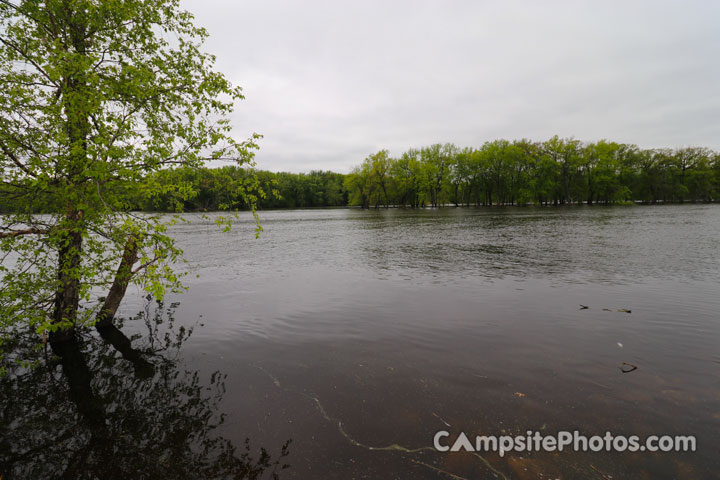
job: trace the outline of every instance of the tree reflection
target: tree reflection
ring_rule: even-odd
[[[250,479],[277,478],[288,452],[289,441],[281,447],[276,460],[263,448],[252,450],[248,439],[240,449],[214,431],[224,421],[217,406],[225,391],[223,374],[215,372],[204,382],[198,372],[185,369],[179,364],[177,354],[191,333],[190,329],[174,327],[173,306],[166,309],[159,303],[153,312],[148,309],[134,318],[145,322],[147,333],[133,335],[131,339],[115,326],[104,327],[96,333],[86,332],[70,341],[52,345],[52,353],[31,347],[34,340],[30,333],[15,336],[14,343],[3,345],[6,373],[0,380],[0,478],[7,480],[15,479],[66,478],[70,479],[157,478]]]

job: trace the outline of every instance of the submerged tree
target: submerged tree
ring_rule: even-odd
[[[158,298],[182,285],[170,266],[182,253],[166,233],[170,220],[159,216],[130,214],[126,191],[142,180],[140,195],[149,198],[172,191],[179,200],[193,195],[192,188],[149,181],[153,172],[178,166],[196,168],[213,159],[231,160],[251,169],[256,136],[242,142],[231,137],[228,117],[243,94],[220,73],[213,70],[214,57],[200,50],[207,31],[193,25],[193,16],[179,8],[179,0],[0,0],[0,179],[4,195],[18,199],[24,209],[0,220],[0,333],[6,335],[24,324],[60,340],[78,324],[111,321],[129,284],[134,282]],[[40,216],[33,214],[38,200],[46,203],[44,210],[55,213]],[[247,182],[235,187],[252,203]]]

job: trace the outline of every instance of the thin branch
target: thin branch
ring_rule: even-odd
[[[134,275],[141,271],[142,270],[157,262],[161,258],[156,256],[151,260],[142,264],[135,269],[130,272]]]
[[[49,230],[33,228],[21,230],[17,230],[10,232],[0,232],[0,238],[11,238],[19,236],[26,235],[36,234],[41,235],[48,234]]]
[[[24,165],[17,157],[7,146],[4,142],[0,142],[0,150],[8,156],[12,160],[14,164],[24,172],[29,175],[36,178],[38,176]]]
[[[0,36],[0,42],[1,42],[15,51],[20,55],[28,62],[32,64],[37,70],[41,74],[56,87],[60,88],[60,85],[55,81],[52,78],[42,67],[25,52],[12,42]]]

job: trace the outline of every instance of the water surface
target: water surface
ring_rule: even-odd
[[[200,215],[187,215],[193,222],[176,226],[172,233],[186,253],[189,291],[177,298],[176,322],[197,327],[179,355],[179,362],[207,377],[217,369],[226,374],[223,397],[216,408],[227,415],[217,432],[239,446],[248,437],[272,450],[292,438],[284,478],[393,479],[496,478],[718,478],[720,443],[720,208],[711,204],[645,207],[515,208],[362,211],[347,209],[261,212],[264,233],[256,241],[249,221],[224,234]],[[585,434],[696,435],[697,453],[550,453],[498,454],[439,453],[428,450],[437,430],[495,435],[538,430],[547,433],[576,429]],[[142,308],[141,295],[131,293],[121,310],[128,317]],[[639,367],[631,373],[620,372],[622,361]]]
[[[580,429],[588,434],[696,434],[700,447],[697,453],[532,454],[501,459],[493,454],[484,455],[494,468],[509,477],[598,475],[592,467],[613,478],[636,478],[644,472],[652,478],[715,477],[718,465],[720,416],[720,209],[712,205],[616,208],[521,208],[363,211],[355,210],[278,211],[262,213],[263,235],[256,241],[246,226],[224,235],[208,224],[180,226],[175,233],[195,273],[177,316],[202,321],[187,361],[208,369],[221,368],[229,373],[224,407],[232,420],[225,435],[256,438],[269,445],[292,437],[291,478],[440,478],[444,476],[419,461],[461,477],[476,478],[496,474],[474,456],[368,450],[395,444],[412,449],[430,445],[437,429],[493,434]],[[624,375],[618,367],[623,361],[639,366],[636,371]]]

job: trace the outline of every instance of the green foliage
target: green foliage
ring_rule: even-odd
[[[240,182],[223,181],[223,188],[253,209],[259,186],[250,169],[256,137],[240,142],[231,137],[228,117],[243,93],[213,68],[214,57],[200,50],[207,33],[194,25],[192,15],[180,9],[178,0],[118,0],[98,2],[90,0],[21,0],[0,2],[0,181],[6,210],[11,212],[0,220],[0,336],[26,324],[40,332],[64,331],[78,323],[92,323],[97,313],[112,316],[129,283],[137,284],[160,299],[168,291],[183,288],[171,266],[182,254],[166,231],[177,218],[129,213],[140,203],[167,201],[166,209],[181,210],[185,201],[202,195],[205,187],[191,181],[175,183],[162,181],[176,167],[189,174],[210,160],[230,160],[244,166],[245,175]],[[235,208],[230,201],[218,207]],[[224,217],[229,227],[232,216]]]
[[[720,197],[719,154],[703,148],[685,148],[674,150],[642,150],[633,145],[615,143],[604,140],[586,144],[572,138],[563,139],[556,136],[544,142],[498,140],[487,142],[478,149],[459,149],[452,144],[440,145],[408,150],[398,158],[389,158],[385,150],[370,156],[345,179],[350,204],[366,208],[392,205],[405,207],[479,205],[574,204],[583,203],[624,204],[636,201],[649,202],[715,201]]]
[[[138,190],[145,190],[149,184],[154,195],[150,197],[141,195],[136,192],[128,191],[128,202],[138,211],[172,212],[195,211],[212,211],[228,209],[275,208],[302,208],[343,206],[347,205],[347,192],[343,186],[344,175],[331,172],[313,171],[308,174],[297,174],[282,172],[257,171],[235,166],[227,166],[220,168],[180,168],[159,171],[140,182]],[[252,197],[247,196],[247,191],[259,191],[260,193]]]

